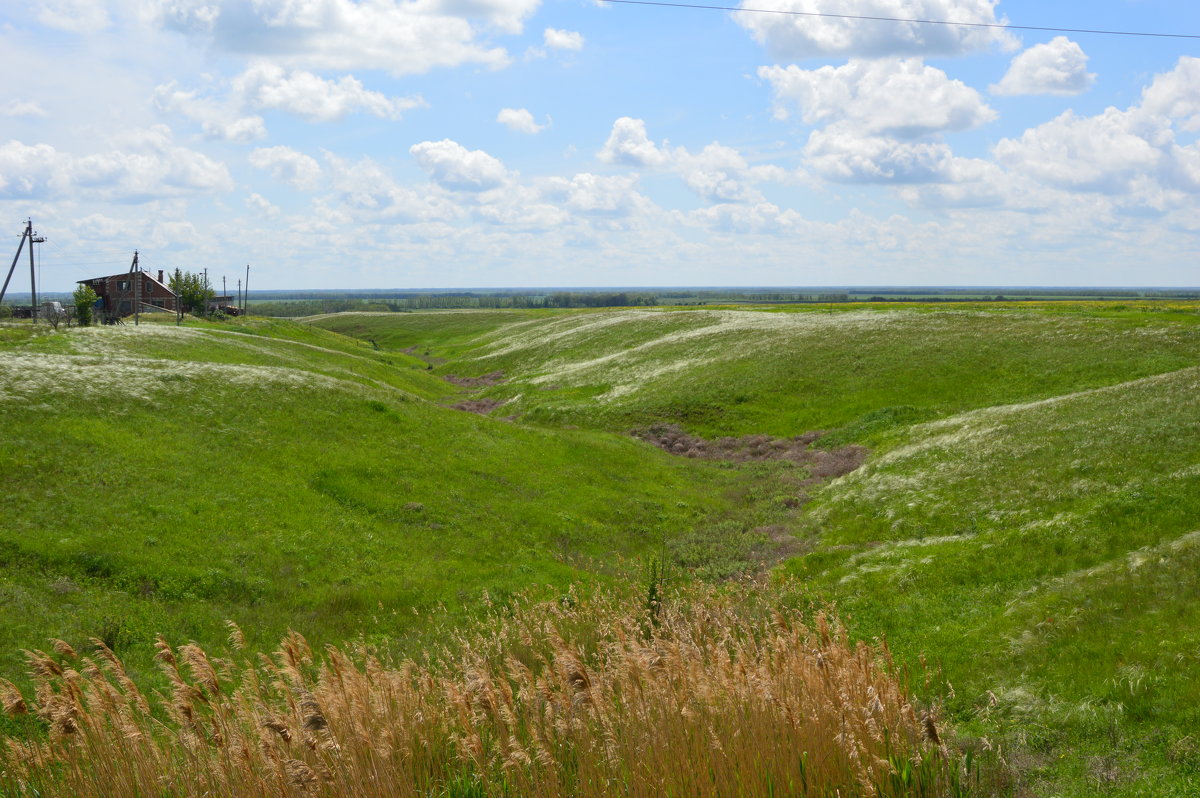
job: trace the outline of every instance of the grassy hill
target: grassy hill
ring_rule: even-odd
[[[1102,305],[1019,305],[970,308],[838,306],[765,311],[656,309],[607,311],[441,312],[402,314],[341,314],[313,318],[310,323],[397,349],[413,348],[448,360],[436,372],[471,377],[502,370],[508,381],[481,394],[508,402],[503,414],[519,413],[524,422],[594,427],[621,432],[657,421],[673,421],[706,436],[753,434],[794,435],[817,429],[841,429],[839,440],[875,440],[886,427],[941,417],[976,408],[1037,399],[1123,382],[1196,364],[1199,335],[1194,311],[1154,305],[1141,309],[1112,310]]]
[[[1191,795],[1200,783],[1198,651],[1200,526],[1200,317],[1195,306],[1021,305],[992,308],[845,309],[837,312],[625,311],[602,313],[488,314],[468,323],[472,339],[456,334],[453,314],[327,317],[313,323],[448,357],[436,370],[460,376],[502,371],[508,381],[479,390],[530,423],[627,430],[669,421],[706,436],[829,430],[827,445],[856,442],[873,447],[866,467],[819,490],[788,528],[805,552],[784,562],[778,571],[804,579],[818,601],[835,601],[862,637],[884,636],[910,662],[926,656],[944,678],[928,687],[963,726],[1001,746],[1034,795]]]
[[[941,705],[962,735],[996,746],[1033,795],[1192,795],[1200,781],[1197,605],[1200,525],[1200,311],[1195,304],[989,304],[976,307],[887,306],[754,310],[489,311],[327,315],[298,323],[262,320],[33,332],[27,325],[0,326],[0,604],[0,673],[12,677],[23,669],[18,651],[57,636],[78,647],[95,635],[116,648],[138,680],[155,683],[153,635],[218,646],[228,617],[241,623],[252,649],[270,649],[288,627],[302,630],[315,644],[355,638],[384,650],[413,653],[489,603],[530,587],[556,597],[572,582],[599,585],[641,573],[650,558],[666,559],[675,577],[715,581],[771,566],[775,578],[795,577],[809,602],[834,602],[858,638],[885,637],[900,660],[914,665],[919,699]],[[794,437],[817,429],[819,453],[850,445],[869,448],[865,467],[829,482]],[[630,433],[685,443],[671,455]]]
[[[82,646],[90,635],[107,640],[138,669],[149,669],[154,633],[211,643],[224,638],[223,619],[237,618],[256,644],[271,647],[288,628],[302,629],[317,641],[346,639],[361,634],[377,642],[421,623],[421,617],[444,602],[456,611],[537,583],[556,587],[623,571],[622,559],[659,551],[665,540],[742,515],[749,476],[718,464],[680,460],[625,436],[507,424],[445,407],[438,403],[460,389],[426,372],[424,363],[310,327],[252,320],[236,326],[89,328],[37,334],[18,327],[0,328],[0,492],[5,496],[0,579],[0,668],[9,675],[21,671],[19,647],[43,646],[48,635]]]

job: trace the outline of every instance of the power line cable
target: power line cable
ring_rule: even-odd
[[[601,0],[606,3],[677,8],[715,10],[734,12],[775,14],[782,15],[887,22],[1013,30],[1137,37],[1200,39],[1200,34],[1193,34],[1055,27],[977,22],[961,22],[941,20],[846,14],[775,9],[752,8],[665,2],[658,0]]]

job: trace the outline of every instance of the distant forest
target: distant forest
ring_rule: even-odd
[[[429,309],[587,308],[749,304],[791,304],[869,302],[959,302],[1041,300],[1200,299],[1200,289],[1154,289],[967,287],[857,287],[842,289],[723,288],[719,289],[672,288],[623,290],[593,290],[581,289],[542,291],[533,290],[459,291],[313,291],[251,292],[251,310],[256,315],[290,317],[351,311],[368,312],[406,312]]]

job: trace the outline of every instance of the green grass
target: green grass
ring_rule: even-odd
[[[667,556],[676,576],[722,580],[771,561],[781,542],[795,552],[776,572],[803,579],[813,602],[835,602],[859,638],[885,637],[902,662],[925,658],[941,676],[919,690],[924,701],[942,701],[961,732],[1000,744],[1025,790],[1048,795],[1191,795],[1199,781],[1200,616],[1200,306],[1192,303],[1025,303],[925,306],[907,303],[753,310],[466,311],[323,315],[304,325],[259,319],[36,334],[21,325],[0,326],[0,492],[6,499],[0,547],[0,672],[18,673],[17,647],[101,635],[147,679],[152,632],[209,644],[222,636],[221,620],[235,617],[263,648],[290,625],[323,642],[360,636],[370,644],[413,650],[430,610],[443,602],[457,615],[531,584],[552,595],[574,580],[595,584],[636,570],[639,559]],[[873,450],[865,467],[824,487],[803,488],[804,467],[779,463],[722,464],[672,457],[626,434],[663,421],[705,436],[828,431],[821,445],[865,444]],[[489,419],[448,408],[462,397],[504,401]],[[507,381],[469,392],[442,379],[497,372]]]
[[[313,320],[316,325],[409,347],[415,340],[433,355],[451,359],[436,371],[471,376],[502,370],[510,381],[481,395],[508,401],[503,413],[519,413],[526,422],[559,426],[567,424],[622,431],[660,421],[676,422],[703,435],[766,433],[789,436],[816,429],[841,429],[838,441],[882,442],[893,427],[991,405],[1032,400],[1126,381],[1200,363],[1200,319],[1192,308],[1169,313],[1098,310],[1089,305],[1044,309],[1021,306],[1016,309],[903,309],[793,310],[772,312],[631,310],[599,313],[525,312],[520,314],[482,313],[476,322],[469,313],[345,314]],[[448,337],[443,349],[434,338],[441,333]]]
[[[478,337],[530,319],[545,318],[562,313],[562,311],[454,311],[404,314],[406,318],[402,324],[395,323],[397,315],[392,313],[340,313],[306,317],[298,320],[314,326],[364,340],[373,340],[383,349],[398,350],[416,347],[419,353],[436,346],[440,357],[448,357],[469,349]]]
[[[835,599],[863,633],[887,634],[899,651],[933,653],[958,694],[953,703],[961,716],[1000,717],[1014,736],[1041,729],[1027,764],[1031,777],[1057,786],[1058,778],[1080,779],[1080,757],[1093,757],[1092,770],[1116,794],[1153,794],[1144,782],[1150,772],[1169,770],[1200,720],[1200,684],[1194,677],[1200,612],[1200,406],[1200,367],[1038,403],[986,409],[910,429],[910,441],[823,492],[806,519],[820,544],[812,555],[788,564],[785,570],[808,577],[824,595]],[[1081,786],[1063,794],[1086,794]]]
[[[442,373],[475,374],[502,369],[511,380],[481,393],[511,400],[502,411],[535,423],[621,430],[671,420],[704,435],[831,430],[826,445],[862,441],[875,449],[867,467],[821,490],[793,530],[810,550],[779,569],[806,581],[816,601],[834,601],[861,637],[887,636],[895,652],[914,664],[923,655],[944,677],[927,688],[926,698],[939,696],[963,730],[1002,744],[1027,790],[1048,795],[1194,795],[1200,775],[1197,729],[1200,589],[1200,391],[1200,316],[1195,305],[1149,306],[1080,303],[1045,305],[1023,303],[1011,306],[781,312],[659,311],[550,316],[480,332],[473,343],[457,340]],[[355,323],[404,327],[411,319],[376,317]]]
[[[744,503],[746,475],[716,464],[680,461],[632,439],[590,431],[553,431],[495,421],[441,407],[437,402],[455,388],[390,353],[378,353],[321,331],[277,324],[273,337],[205,325],[76,330],[36,336],[10,335],[0,356],[0,489],[6,498],[0,591],[10,609],[0,621],[0,667],[10,675],[20,669],[18,647],[42,646],[51,634],[81,645],[89,635],[114,641],[135,666],[148,667],[153,633],[212,641],[222,637],[221,619],[237,618],[268,647],[290,626],[327,641],[363,634],[378,639],[420,624],[418,615],[441,603],[470,610],[487,590],[496,596],[541,583],[553,589],[625,570],[622,560],[661,549],[665,541],[727,528]]]

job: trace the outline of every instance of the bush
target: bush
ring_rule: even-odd
[[[93,320],[93,309],[98,296],[90,286],[80,284],[73,293],[73,298],[75,309],[75,316],[77,323],[81,326],[89,326]]]

